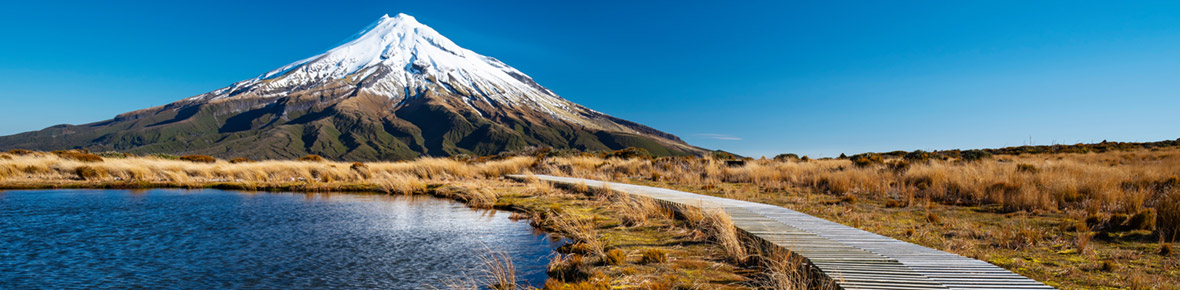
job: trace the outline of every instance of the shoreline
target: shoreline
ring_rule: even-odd
[[[699,233],[670,214],[662,218],[652,218],[644,225],[624,226],[623,216],[615,212],[614,201],[605,200],[595,192],[555,186],[550,182],[498,178],[494,179],[435,181],[424,182],[419,188],[406,193],[388,192],[376,183],[320,182],[250,183],[244,182],[186,182],[106,181],[0,182],[0,194],[7,190],[102,189],[112,190],[185,189],[192,190],[211,189],[252,192],[333,193],[368,195],[428,196],[460,203],[476,210],[499,210],[511,212],[513,220],[527,220],[535,230],[572,241],[567,245],[558,249],[559,256],[550,264],[549,281],[544,289],[565,289],[569,287],[647,287],[657,285],[705,285],[705,289],[744,289],[752,286],[759,271],[740,265],[729,265],[710,241],[697,241]],[[588,236],[578,232],[579,223],[595,224],[596,232]],[[648,253],[660,253],[666,261],[646,262]],[[495,191],[494,201],[489,202],[477,192]],[[472,280],[458,283],[464,285],[490,283]],[[709,283],[710,277],[720,277],[724,283]],[[585,249],[591,244],[598,249]],[[665,241],[662,245],[650,241]]]

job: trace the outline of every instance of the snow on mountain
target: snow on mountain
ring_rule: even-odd
[[[565,100],[535,82],[527,75],[491,57],[484,56],[459,46],[433,29],[419,22],[411,15],[399,14],[392,17],[385,15],[338,46],[324,53],[292,63],[261,75],[212,92],[187,99],[211,101],[230,98],[279,97],[294,89],[310,88],[333,81],[348,80],[357,83],[358,90],[403,101],[428,91],[463,96],[467,102],[476,101],[485,102],[495,108],[503,104],[511,107],[527,106],[569,121],[584,123],[576,115],[592,111]]]

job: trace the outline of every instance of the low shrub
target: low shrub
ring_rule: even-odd
[[[306,156],[298,158],[298,161],[309,162],[324,162],[327,160],[326,159],[318,155],[306,155]]]
[[[975,149],[971,150],[964,151],[960,153],[960,159],[963,161],[972,162],[981,160],[991,158],[992,154],[986,151],[982,150]]]
[[[195,163],[216,163],[216,158],[206,155],[186,155],[181,157],[178,159]]]
[[[663,263],[667,261],[668,256],[666,251],[661,249],[655,248],[648,248],[642,252],[642,255],[639,262],[641,264],[646,264]]]
[[[66,159],[74,160],[82,162],[101,162],[105,160],[102,157],[82,151],[72,150],[67,151],[54,151],[53,153],[61,158]]]
[[[163,153],[155,153],[147,155],[148,157],[152,157],[160,159],[171,160],[179,160],[180,157],[176,155],[169,154]]]
[[[250,163],[255,161],[248,158],[234,158],[229,161],[232,165],[233,164]]]
[[[633,147],[629,147],[624,149],[611,152],[606,154],[605,158],[609,158],[613,157],[625,159],[631,159],[638,158],[645,159],[649,159],[653,156],[646,149]]]
[[[796,154],[786,153],[788,154],[780,154],[774,157],[773,160],[781,162],[787,162],[796,161],[800,159],[798,155]]]
[[[919,163],[924,163],[928,161],[933,158],[933,154],[925,151],[918,150],[904,154],[903,159],[910,162]]]
[[[883,159],[881,155],[876,153],[863,153],[865,154],[860,154],[849,157],[853,164],[858,167],[867,167],[883,163]]]
[[[22,149],[13,149],[7,152],[14,155],[19,155],[23,156],[24,155],[28,155],[34,153],[34,151]]]
[[[125,158],[133,156],[133,155],[127,153],[123,153],[112,151],[107,151],[105,152],[96,153],[96,156],[97,155],[104,158]]]

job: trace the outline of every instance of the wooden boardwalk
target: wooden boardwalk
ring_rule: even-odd
[[[830,277],[843,289],[1006,289],[1055,289],[1044,284],[982,261],[905,242],[822,219],[781,207],[696,194],[661,188],[575,178],[535,175],[540,180],[567,185],[584,184],[590,187],[603,188],[678,204],[722,209],[733,218],[735,226],[756,238],[796,253],[819,270]],[[514,175],[509,178],[523,179],[527,176]]]

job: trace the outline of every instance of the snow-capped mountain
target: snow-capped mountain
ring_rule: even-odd
[[[659,154],[686,154],[702,152],[671,135],[648,127],[602,114],[561,98],[521,72],[495,59],[464,49],[408,14],[386,15],[332,49],[229,86],[163,106],[122,114],[109,121],[79,126],[62,126],[1,138],[0,146],[37,149],[84,148],[141,152],[202,153],[226,157],[278,158],[314,154],[343,159],[404,159],[423,155],[488,154],[530,146],[599,150],[642,147]]]

